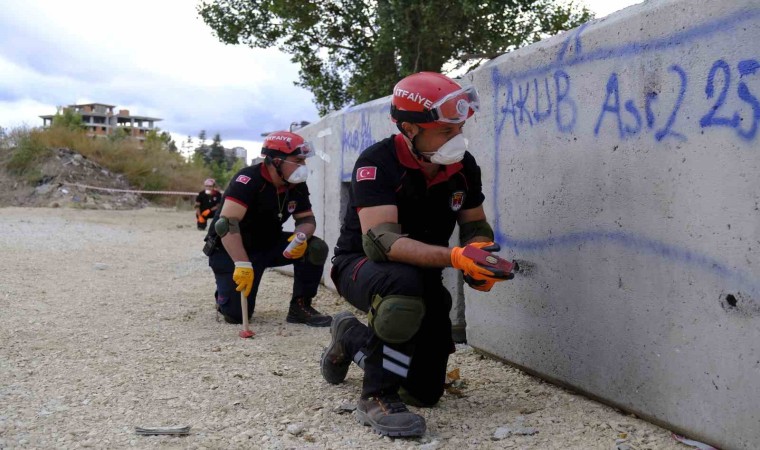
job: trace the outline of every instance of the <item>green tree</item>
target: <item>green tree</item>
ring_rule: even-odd
[[[212,164],[217,164],[226,167],[227,165],[224,148],[221,143],[221,137],[219,133],[216,133],[210,146],[209,157]]]
[[[129,137],[129,132],[123,127],[115,127],[112,133],[107,138],[112,142],[117,142],[125,140]]]
[[[52,120],[52,126],[66,128],[72,130],[82,130],[86,129],[86,125],[83,122],[82,116],[71,108],[58,107],[57,111]]]
[[[160,139],[164,145],[165,149],[172,153],[178,153],[178,148],[174,140],[172,139],[171,134],[165,131],[162,131],[159,136]]]
[[[219,186],[225,187],[234,175],[245,166],[245,161],[236,157],[230,166],[230,161],[212,164],[209,168],[211,170],[212,176],[217,182]]]
[[[200,130],[198,137],[198,146],[195,148],[193,156],[193,161],[202,161],[203,166],[209,166],[211,161],[209,154],[209,149],[205,142],[206,140],[206,130]]]
[[[147,147],[168,151],[172,153],[177,153],[177,147],[169,132],[159,130],[161,128],[155,128],[150,130],[146,133],[144,145]]]
[[[574,0],[361,0],[346,1],[325,0],[203,0],[197,8],[199,14],[221,42],[229,44],[242,44],[262,48],[277,47],[292,56],[292,61],[300,65],[298,85],[312,91],[320,115],[352,103],[361,103],[390,94],[392,87],[402,77],[420,71],[441,71],[444,65],[452,70],[471,70],[486,60],[579,25],[594,17],[586,7]]]

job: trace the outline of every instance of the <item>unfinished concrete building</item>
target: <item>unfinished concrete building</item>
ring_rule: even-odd
[[[126,131],[127,136],[131,137],[141,142],[145,140],[146,135],[150,130],[154,129],[154,123],[163,119],[144,116],[130,115],[130,111],[126,109],[121,109],[114,115],[114,105],[95,103],[87,104],[70,105],[64,108],[69,109],[81,116],[86,127],[88,135],[94,137],[106,137],[115,133],[119,129]],[[43,126],[47,127],[52,125],[55,115],[42,115],[38,117],[43,118]]]

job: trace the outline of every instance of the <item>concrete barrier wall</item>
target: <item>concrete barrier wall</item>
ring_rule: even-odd
[[[465,287],[468,342],[475,347],[538,374],[723,448],[760,448],[760,176],[760,1],[670,0],[644,3],[500,58],[464,77],[478,87],[484,105],[464,129],[472,150],[483,170],[487,213],[508,256],[526,261],[530,271],[484,295]],[[333,114],[301,131],[329,154],[331,162],[311,164],[313,201],[323,235],[332,248],[336,241],[353,163],[364,148],[396,131],[388,116],[388,97]],[[457,276],[446,276],[453,293],[457,292]]]

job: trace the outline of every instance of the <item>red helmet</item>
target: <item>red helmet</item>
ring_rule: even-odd
[[[397,83],[393,90],[391,105],[391,116],[394,123],[407,122],[414,123],[423,128],[432,128],[444,126],[447,124],[463,122],[479,109],[479,101],[476,89],[472,86],[463,88],[455,81],[444,75],[432,72],[420,72],[406,77]]]
[[[294,133],[286,131],[277,131],[267,135],[263,143],[261,154],[268,157],[277,158],[284,158],[288,156],[298,156],[302,158],[307,158],[314,155],[314,147],[300,136]]]

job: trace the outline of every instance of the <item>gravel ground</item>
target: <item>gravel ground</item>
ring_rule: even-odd
[[[459,392],[447,393],[437,407],[419,411],[427,418],[428,432],[422,439],[383,439],[356,423],[353,416],[340,408],[356,401],[360,388],[360,372],[354,365],[345,384],[332,387],[320,378],[317,360],[329,339],[329,331],[284,322],[292,279],[275,272],[266,272],[252,325],[257,334],[251,341],[238,338],[238,327],[217,321],[213,305],[213,277],[201,252],[203,234],[195,229],[192,213],[148,208],[135,211],[97,211],[65,209],[0,208],[0,248],[2,252],[0,284],[0,448],[333,448],[407,448],[438,449],[491,448],[568,449],[686,449],[672,440],[668,431],[551,385],[461,346],[450,360],[450,369],[460,368]],[[135,426],[163,426],[192,425],[190,436],[137,436]],[[321,289],[314,306],[332,315],[348,305],[327,289]],[[532,435],[507,435],[504,428],[538,431]]]

